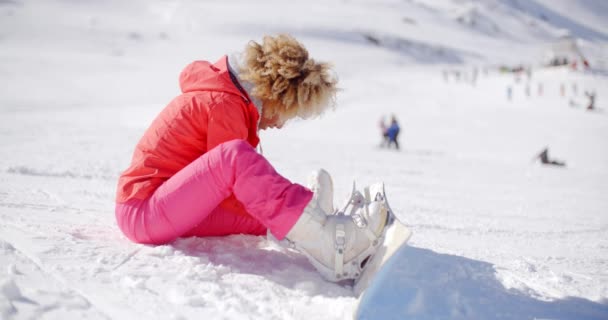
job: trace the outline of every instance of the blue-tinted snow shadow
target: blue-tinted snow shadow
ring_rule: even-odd
[[[494,266],[489,263],[452,255],[436,253],[430,250],[408,246],[400,250],[391,262],[395,265],[394,272],[370,300],[373,309],[363,309],[359,315],[359,319],[532,319],[608,319],[608,305],[573,297],[551,301],[542,301],[519,291],[505,288],[497,278]]]
[[[258,34],[289,33],[299,37],[306,37],[326,41],[330,41],[355,46],[377,47],[379,49],[390,51],[403,56],[408,57],[419,63],[427,64],[442,63],[460,64],[471,58],[481,59],[483,57],[475,52],[454,48],[441,44],[422,41],[408,38],[395,34],[370,30],[344,29],[324,27],[314,28],[296,28],[288,26],[276,26],[249,24],[241,24],[231,27],[227,27],[223,32],[232,32],[248,34],[256,30]]]
[[[283,248],[277,244],[269,241],[265,237],[248,235],[233,235],[224,237],[213,237],[199,238],[195,237],[179,239],[171,244],[175,249],[187,255],[200,257],[215,265],[227,267],[234,273],[245,274],[261,277],[286,288],[302,291],[311,296],[340,297],[353,297],[352,287],[333,283],[325,281],[309,262],[305,256],[297,252]]]
[[[608,40],[608,35],[602,32],[580,23],[562,15],[555,11],[551,8],[533,0],[528,0],[519,2],[509,1],[511,2],[506,1],[505,4],[510,4],[516,9],[531,13],[541,17],[543,19],[554,26],[568,30],[574,35],[589,40]],[[592,2],[585,3],[584,1],[579,4],[582,6],[588,5],[590,7],[587,9],[591,11],[595,9],[594,5],[601,6],[600,4],[595,4]]]
[[[458,64],[462,63],[468,58],[483,58],[478,54],[473,52],[460,49],[452,48],[442,44],[432,43],[407,38],[396,34],[367,30],[342,30],[320,29],[309,28],[296,31],[297,34],[310,37],[334,41],[349,43],[357,45],[372,46],[412,58],[415,62],[428,64],[439,63],[447,63]]]

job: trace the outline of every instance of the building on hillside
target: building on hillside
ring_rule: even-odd
[[[543,64],[547,66],[561,66],[568,65],[575,69],[584,69],[589,68],[589,62],[580,49],[575,38],[569,35],[565,35],[560,37],[555,41],[549,44],[546,50]]]

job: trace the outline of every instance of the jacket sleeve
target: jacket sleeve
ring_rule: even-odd
[[[247,140],[248,136],[248,123],[245,111],[241,106],[235,103],[227,103],[220,103],[211,107],[209,111],[207,137],[207,150],[211,150],[220,144],[228,141],[238,139]]]

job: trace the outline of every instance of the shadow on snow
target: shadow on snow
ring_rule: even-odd
[[[431,250],[407,246],[397,252],[392,262],[395,266],[379,294],[373,298],[376,309],[360,313],[361,319],[544,319],[608,319],[608,305],[573,297],[548,301],[541,300],[518,290],[506,288],[497,278],[494,264],[453,255],[437,253]],[[349,285],[339,285],[324,281],[302,254],[279,247],[262,237],[236,235],[225,237],[180,239],[173,243],[174,248],[190,256],[204,257],[213,264],[229,267],[233,272],[258,276],[287,288],[302,290],[311,296],[342,297],[354,296]]]
[[[392,271],[380,290],[369,299],[371,308],[362,309],[359,319],[574,319],[578,320],[589,319],[608,319],[608,305],[598,303],[580,298],[571,297],[549,301],[540,300],[517,290],[505,288],[497,278],[494,266],[489,263],[452,255],[436,253],[430,250],[413,247],[405,247],[394,256]]]

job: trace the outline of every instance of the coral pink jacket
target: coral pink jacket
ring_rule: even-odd
[[[260,142],[257,133],[259,114],[255,105],[228,70],[227,56],[223,56],[215,65],[205,61],[196,61],[187,66],[182,72],[179,79],[182,93],[172,101],[157,117],[136,146],[130,167],[120,175],[117,191],[116,203],[124,203],[132,199],[145,199],[151,196],[158,187],[179,171],[199,157],[223,142],[238,139],[246,140],[253,148]],[[239,206],[238,201],[225,201],[224,206]]]

